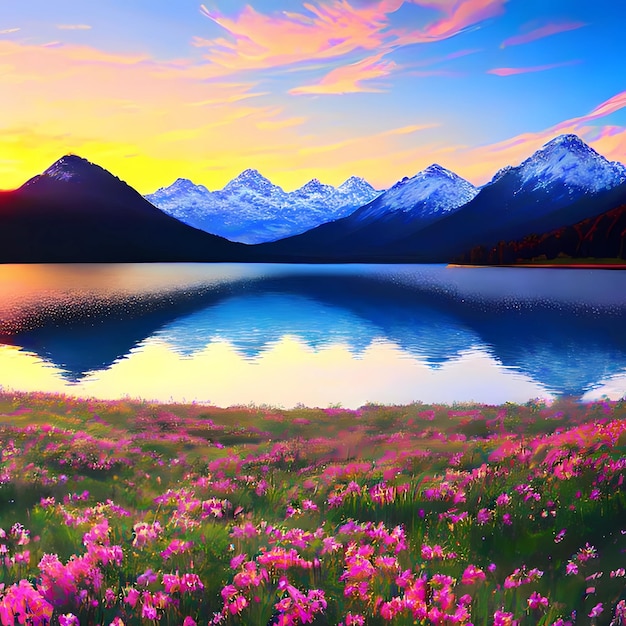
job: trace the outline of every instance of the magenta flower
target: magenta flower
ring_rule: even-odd
[[[574,575],[578,574],[578,568],[577,564],[571,561],[569,561],[566,566],[566,575]]]
[[[496,505],[500,507],[505,506],[507,506],[511,501],[510,497],[507,493],[503,493],[497,497],[496,501]]]
[[[542,596],[536,591],[531,594],[527,601],[529,609],[536,609],[542,606],[546,608],[549,604],[548,598]]]
[[[603,605],[602,603],[598,603],[593,607],[588,615],[590,618],[594,618],[599,616],[603,611]]]
[[[484,581],[486,577],[484,571],[478,568],[473,565],[468,565],[464,572],[462,576],[461,582],[466,585],[470,585],[480,581]]]
[[[517,626],[518,620],[514,619],[513,613],[497,610],[494,614],[493,626]]]
[[[487,508],[483,508],[478,511],[476,517],[476,521],[478,525],[483,525],[489,522],[491,517],[491,512]]]

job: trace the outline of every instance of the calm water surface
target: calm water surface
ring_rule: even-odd
[[[571,395],[587,400],[601,397],[620,398],[626,395],[626,272],[604,270],[459,268],[436,265],[370,265],[124,264],[116,265],[0,265],[0,384],[4,389],[50,391],[102,398],[138,397],[163,401],[209,402],[221,406],[253,404],[357,407],[367,402],[390,403],[472,401],[494,403]]]

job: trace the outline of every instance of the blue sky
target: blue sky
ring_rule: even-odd
[[[294,189],[314,177],[336,185],[355,173],[383,189],[437,161],[478,185],[488,181],[498,168],[521,161],[548,140],[562,132],[575,132],[609,159],[626,161],[626,45],[622,30],[626,19],[626,3],[609,0],[343,0],[216,0],[210,1],[108,0],[99,4],[81,0],[33,1],[0,0],[0,75],[5,82],[0,94],[0,188],[14,188],[67,152],[77,153],[107,168],[145,193],[183,176],[216,190],[247,167],[255,168],[286,189]]]

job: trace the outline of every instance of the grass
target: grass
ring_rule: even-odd
[[[3,393],[0,404],[0,623],[59,624],[309,624],[539,624],[626,624],[626,492],[623,485],[626,462],[626,401],[581,404],[567,398],[550,405],[539,401],[498,406],[450,405],[364,406],[357,410],[300,408],[291,410],[259,407],[215,408],[197,405],[161,405],[128,400],[108,402],[50,395]]]

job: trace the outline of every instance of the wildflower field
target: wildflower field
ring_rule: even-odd
[[[85,625],[329,624],[342,626],[391,624],[534,625],[626,624],[626,401],[584,404],[563,400],[549,406],[540,402],[499,406],[365,406],[358,410],[328,409],[213,408],[199,405],[160,405],[130,401],[107,402],[37,394],[0,394],[0,624]]]

